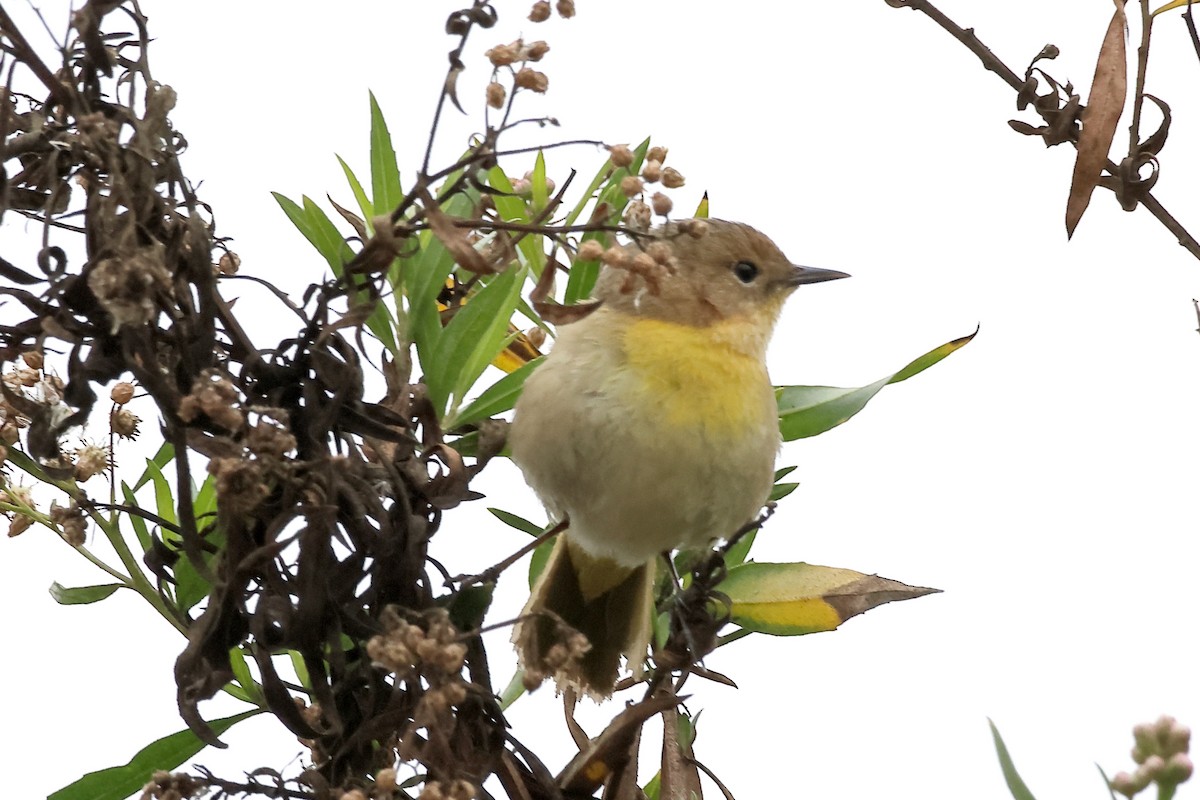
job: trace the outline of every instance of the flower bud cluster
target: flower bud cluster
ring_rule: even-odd
[[[67,543],[74,547],[79,547],[85,545],[87,524],[83,511],[78,506],[73,499],[68,506],[59,506],[52,501],[48,515],[51,522],[58,526],[60,534]]]
[[[395,607],[387,607],[380,617],[384,632],[373,637],[367,642],[367,653],[375,665],[395,674],[397,679],[407,681],[411,688],[426,684],[414,717],[416,727],[427,727],[439,722],[446,723],[452,718],[452,709],[467,699],[468,687],[461,674],[467,656],[467,648],[445,609],[437,608],[425,612],[418,622],[410,622]]]
[[[1130,755],[1138,767],[1133,773],[1121,772],[1114,776],[1110,784],[1112,790],[1130,799],[1153,783],[1159,786],[1159,796],[1169,796],[1177,786],[1190,778],[1194,770],[1194,765],[1189,756],[1190,740],[1190,729],[1169,715],[1164,715],[1155,722],[1136,725],[1133,731],[1135,743]]]
[[[477,787],[469,781],[461,779],[457,779],[450,782],[432,780],[425,783],[419,795],[417,800],[474,800],[478,791]]]
[[[166,771],[158,771],[152,774],[151,780],[144,785],[140,800],[181,800],[194,797],[201,793],[206,787],[194,777],[183,773],[170,773]]]
[[[592,646],[586,636],[575,629],[560,625],[558,631],[563,637],[548,648],[542,664],[538,665],[526,664],[522,678],[524,688],[528,691],[534,691],[548,678],[563,670],[571,664],[580,662]]]
[[[673,199],[662,191],[649,192],[648,186],[658,184],[667,189],[681,188],[685,183],[684,176],[676,169],[664,166],[668,151],[666,147],[656,146],[648,150],[638,175],[630,174],[620,180],[619,187],[622,194],[629,199],[622,222],[629,228],[640,231],[649,231],[653,216],[668,217],[673,209]],[[626,144],[609,146],[610,161],[615,169],[632,169],[636,156],[632,149]]]
[[[507,68],[512,74],[514,89],[526,89],[539,93],[546,93],[549,82],[547,74],[529,66],[530,63],[540,62],[551,48],[543,39],[527,43],[521,38],[507,44],[498,45],[487,50],[485,54],[494,69],[493,79],[485,89],[485,98],[488,106],[495,109],[503,109],[508,98],[508,88],[498,79],[500,68]]]

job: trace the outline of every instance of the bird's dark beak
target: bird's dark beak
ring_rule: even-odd
[[[787,285],[795,287],[805,284],[824,282],[850,277],[850,275],[840,271],[794,265],[793,272],[787,281]]]

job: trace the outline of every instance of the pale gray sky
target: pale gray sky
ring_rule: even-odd
[[[1129,768],[1130,726],[1166,712],[1200,724],[1194,637],[1200,601],[1194,589],[1200,344],[1190,298],[1200,294],[1200,268],[1146,212],[1126,213],[1100,192],[1068,245],[1061,222],[1074,151],[1014,134],[1004,122],[1017,115],[1011,91],[928,19],[881,2],[823,4],[746,1],[716,11],[692,2],[579,1],[579,17],[535,27],[524,21],[527,2],[499,3],[500,26],[473,38],[460,91],[472,111],[486,81],[482,49],[523,33],[550,41],[550,93],[526,109],[559,117],[565,127],[544,135],[635,142],[650,133],[689,180],[676,205],[688,210],[707,188],[714,216],[747,221],[768,233],[799,263],[850,271],[854,279],[802,291],[789,304],[770,356],[775,382],[862,386],[981,324],[978,340],[930,371],[881,393],[860,417],[824,436],[787,445],[780,457],[801,483],[760,538],[756,557],[841,566],[943,590],[944,594],[877,609],[833,633],[795,639],[749,637],[712,656],[709,664],[737,680],[740,691],[691,683],[693,710],[704,709],[696,752],[739,797],[1006,799],[984,718],[995,719],[1032,790],[1041,798],[1106,797],[1093,762],[1112,772]],[[184,164],[243,259],[242,269],[300,288],[324,266],[268,195],[348,198],[334,152],[366,174],[368,89],[374,90],[392,125],[403,169],[415,169],[449,45],[441,26],[453,3],[341,3],[217,1],[203,6],[148,0],[155,76],[180,92],[175,122],[192,143]],[[142,744],[179,729],[170,667],[183,642],[135,598],[119,595],[98,606],[62,608],[45,593],[51,581],[77,586],[103,577],[43,531],[0,543],[7,644],[0,668],[8,722],[1,734],[10,797],[39,797],[91,770],[125,762]],[[1047,67],[1058,79],[1088,84],[1111,3],[944,0],[941,7],[1019,71],[1049,41],[1064,53]],[[1173,103],[1176,120],[1156,195],[1200,234],[1195,150],[1197,64],[1180,19],[1160,19],[1147,90]],[[487,566],[522,543],[520,535],[492,521],[485,504],[536,517],[538,505],[510,465],[495,465],[478,482],[489,499],[447,518],[440,547],[457,551],[464,571]],[[227,735],[233,749],[197,758],[222,773],[285,764],[301,749],[276,722],[260,718]],[[570,755],[557,704],[546,688],[512,709],[514,728],[557,769]],[[494,620],[513,616],[521,605],[525,574],[518,568],[501,583]],[[553,155],[550,173],[593,172],[603,156],[586,148]],[[480,122],[453,119],[439,153],[451,157]],[[510,669],[502,632],[492,641],[497,681]],[[40,7],[60,30],[66,4],[46,0]],[[594,733],[613,706],[582,714]]]

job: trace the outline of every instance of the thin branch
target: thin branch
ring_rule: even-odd
[[[51,97],[64,104],[73,99],[74,94],[71,87],[56,78],[54,74],[35,52],[4,8],[0,5],[0,29],[9,39],[12,44],[12,51],[18,62],[25,63],[51,94]]]
[[[995,73],[1017,92],[1025,86],[1025,81],[999,59],[976,35],[973,29],[960,27],[927,0],[885,0],[891,7],[906,8],[923,13],[958,40],[980,59],[986,69]],[[1176,236],[1178,242],[1194,257],[1200,261],[1200,244],[1149,192],[1141,196],[1141,202],[1154,217]],[[1104,168],[1112,175],[1117,175],[1117,166],[1109,160]],[[1074,136],[1071,140],[1073,145],[1078,146]],[[1200,43],[1196,49],[1200,56]],[[1050,121],[1043,112],[1043,118]]]
[[[1189,0],[1183,17],[1189,32],[1189,35],[1198,59],[1200,61],[1200,36],[1198,34],[1192,11],[1192,0]]]
[[[494,582],[502,572],[512,566],[515,562],[567,528],[569,521],[564,519],[534,539],[529,543],[508,557],[477,575],[471,576],[457,576],[450,582],[458,583],[460,591],[470,586],[486,582]]]
[[[1137,156],[1140,139],[1140,127],[1144,96],[1145,82],[1148,63],[1151,29],[1153,18],[1150,13],[1149,0],[1140,0],[1141,12],[1141,39],[1138,51],[1138,59],[1133,104],[1132,117],[1129,130],[1129,157]]]

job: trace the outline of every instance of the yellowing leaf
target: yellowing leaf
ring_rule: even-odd
[[[941,591],[936,589],[911,586],[895,581],[846,569],[799,563],[749,562],[732,568],[718,589],[731,600],[732,621],[747,630],[776,635],[798,635],[833,630],[848,619],[875,607],[892,601],[909,599]]]
[[[1172,0],[1172,1],[1158,8],[1151,13],[1152,17],[1164,12],[1189,5],[1189,0]],[[1192,5],[1200,5],[1200,3],[1194,1]]]
[[[1126,89],[1125,0],[1115,0],[1116,8],[1105,35],[1099,54],[1086,108],[1082,115],[1082,128],[1066,211],[1066,226],[1069,239],[1089,204],[1093,192],[1100,180],[1125,102]]]

